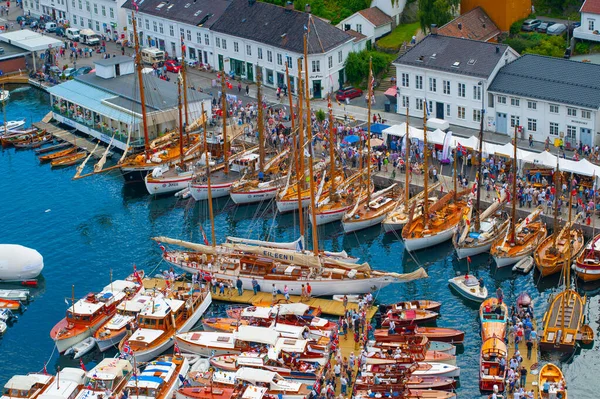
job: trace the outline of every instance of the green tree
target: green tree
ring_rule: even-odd
[[[326,116],[325,112],[321,109],[320,108],[317,112],[316,110],[315,116],[318,122],[321,123],[325,120]]]
[[[451,20],[452,20],[455,13],[460,3],[460,0],[419,0],[417,16],[422,30],[424,32],[429,32],[431,24],[436,24],[439,28]]]
[[[345,65],[346,78],[353,84],[358,85],[363,82],[369,83],[367,81],[369,74],[369,61],[371,58],[373,75],[376,76],[387,68],[391,61],[391,60],[387,54],[374,51],[364,50],[358,53],[354,52],[349,53]]]

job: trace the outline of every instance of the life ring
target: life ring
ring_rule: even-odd
[[[136,340],[141,341],[145,339],[146,338],[142,336],[138,336],[137,338],[136,336]]]

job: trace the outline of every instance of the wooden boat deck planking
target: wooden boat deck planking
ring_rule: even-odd
[[[70,132],[60,128],[50,123],[41,122],[37,122],[32,125],[39,129],[45,130],[49,133],[56,139],[62,142],[66,142],[76,146],[88,152],[88,153],[93,152],[93,156],[97,158],[101,158],[105,150],[105,146],[100,146],[94,151],[96,143],[88,139],[76,135]]]
[[[213,299],[225,302],[246,304],[251,305],[255,305],[259,303],[272,304],[272,293],[263,291],[254,295],[253,291],[249,290],[244,290],[242,296],[239,296],[236,288],[232,289],[232,296],[228,295],[227,288],[224,295],[219,294],[218,289],[216,294],[212,294]],[[311,298],[303,303],[313,307],[320,307],[323,314],[335,316],[340,316],[344,314],[344,310],[343,303],[339,301],[335,301],[331,299],[315,298]],[[165,280],[160,278],[151,278],[149,279],[144,279],[144,288],[149,289],[155,288],[162,289],[165,285]],[[367,317],[369,320],[373,318],[378,309],[376,306],[372,306],[369,310]],[[295,303],[300,302],[300,296],[290,295],[290,302]],[[175,282],[176,287],[182,286],[187,287],[188,282]],[[357,310],[357,303],[349,303],[348,308]],[[283,294],[279,294],[276,299],[280,301],[285,301]]]
[[[525,366],[528,372],[525,389],[528,392],[533,389],[534,393],[534,398],[538,398],[538,389],[537,384],[538,378],[538,374],[531,374],[531,366],[538,363],[539,346],[537,340],[535,340],[532,352],[531,359],[527,359],[527,349],[526,342],[524,341],[520,343],[519,348],[520,353],[523,358],[522,366]],[[512,337],[509,339],[508,350],[508,361],[516,352],[514,341]],[[540,332],[537,328],[535,318],[533,321],[533,328],[540,336]],[[512,398],[512,394],[508,394],[506,398]],[[538,365],[537,369],[538,373],[541,368]],[[532,384],[535,380],[536,385]]]

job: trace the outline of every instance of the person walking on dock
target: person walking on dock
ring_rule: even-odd
[[[251,281],[254,295],[257,295],[258,289],[258,284],[257,280],[253,277],[252,282]]]
[[[241,296],[243,295],[243,284],[239,276],[238,275],[236,282],[236,286],[238,291],[238,295]],[[254,289],[254,284],[253,287]],[[256,295],[256,292],[255,293]]]
[[[526,384],[527,374],[528,372],[526,368],[527,367],[521,366],[520,370],[520,385],[523,389],[524,388]]]
[[[310,299],[311,298],[312,288],[310,285],[311,284],[307,282],[306,289],[306,295],[307,299]]]
[[[276,303],[278,291],[275,285],[276,284],[272,284],[272,292],[273,304],[275,304]]]

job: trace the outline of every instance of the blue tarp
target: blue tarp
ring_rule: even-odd
[[[346,143],[350,144],[355,143],[359,141],[359,137],[355,135],[348,135],[350,136],[346,136],[343,141]]]
[[[383,130],[388,128],[391,126],[379,123],[373,123],[375,124],[371,124],[371,133],[380,134],[382,134]]]

